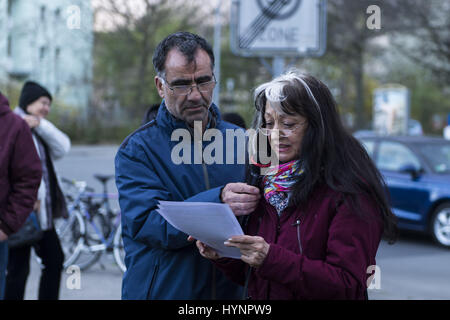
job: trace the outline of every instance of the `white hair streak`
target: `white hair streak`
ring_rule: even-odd
[[[291,85],[295,85],[294,81],[298,81],[305,89],[309,97],[314,103],[320,115],[322,131],[325,131],[324,125],[323,118],[320,106],[311,90],[309,86],[304,79],[307,76],[295,68],[291,68],[285,73],[275,78],[269,82],[263,84],[257,87],[254,92],[254,99],[256,99],[263,91],[267,100],[274,109],[279,113],[283,113],[281,109],[280,103],[287,98],[283,93],[285,86],[289,84]],[[258,119],[258,125],[261,125],[262,119]]]

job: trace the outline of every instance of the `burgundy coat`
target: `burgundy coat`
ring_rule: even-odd
[[[248,295],[253,299],[285,300],[302,299],[365,299],[368,278],[372,273],[367,273],[368,266],[376,264],[375,258],[382,234],[382,223],[376,204],[367,198],[361,198],[361,207],[365,218],[350,208],[340,194],[327,187],[323,187],[315,192],[305,208],[287,208],[279,218],[274,208],[263,199],[259,207],[250,217],[246,234],[262,236],[270,245],[269,251],[261,267],[252,270],[248,286]],[[244,285],[248,267],[242,260],[230,259],[220,259],[214,262],[228,276],[237,283]]]
[[[0,229],[8,235],[18,231],[25,221],[32,210],[37,197],[37,193],[41,179],[42,173],[41,162],[36,150],[32,137],[30,129],[26,122],[10,110],[8,101],[0,92]]]

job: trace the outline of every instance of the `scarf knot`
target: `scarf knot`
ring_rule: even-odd
[[[301,168],[301,164],[300,160],[294,160],[275,167],[269,171],[267,175],[265,175],[263,179],[264,191],[264,197],[277,211],[279,216],[285,208],[288,206],[292,187],[295,183],[300,175],[305,171]]]

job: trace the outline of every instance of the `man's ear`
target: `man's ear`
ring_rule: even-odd
[[[157,89],[159,96],[164,99],[164,96],[163,83],[159,77],[157,76],[155,76],[154,81],[155,81],[155,85]]]

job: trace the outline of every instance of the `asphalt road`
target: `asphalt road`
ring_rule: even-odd
[[[426,236],[409,233],[402,233],[398,242],[392,246],[382,241],[378,251],[377,262],[379,277],[374,284],[374,288],[369,290],[369,299],[446,299],[450,299],[450,278],[448,274],[450,266],[450,250],[438,247]],[[120,299],[122,273],[115,264],[111,255],[104,255],[100,264],[95,265],[89,269],[80,273],[79,282],[74,282],[74,274],[64,271],[61,283],[60,298],[72,300],[111,300]],[[63,159],[55,163],[56,169],[61,176],[74,179],[84,180],[91,186],[100,192],[102,186],[91,176],[95,173],[114,174],[114,157],[118,146],[74,146],[69,154]],[[37,263],[33,258],[25,299],[37,299],[37,294],[40,270]],[[111,192],[117,192],[114,182],[110,180],[108,187]]]

